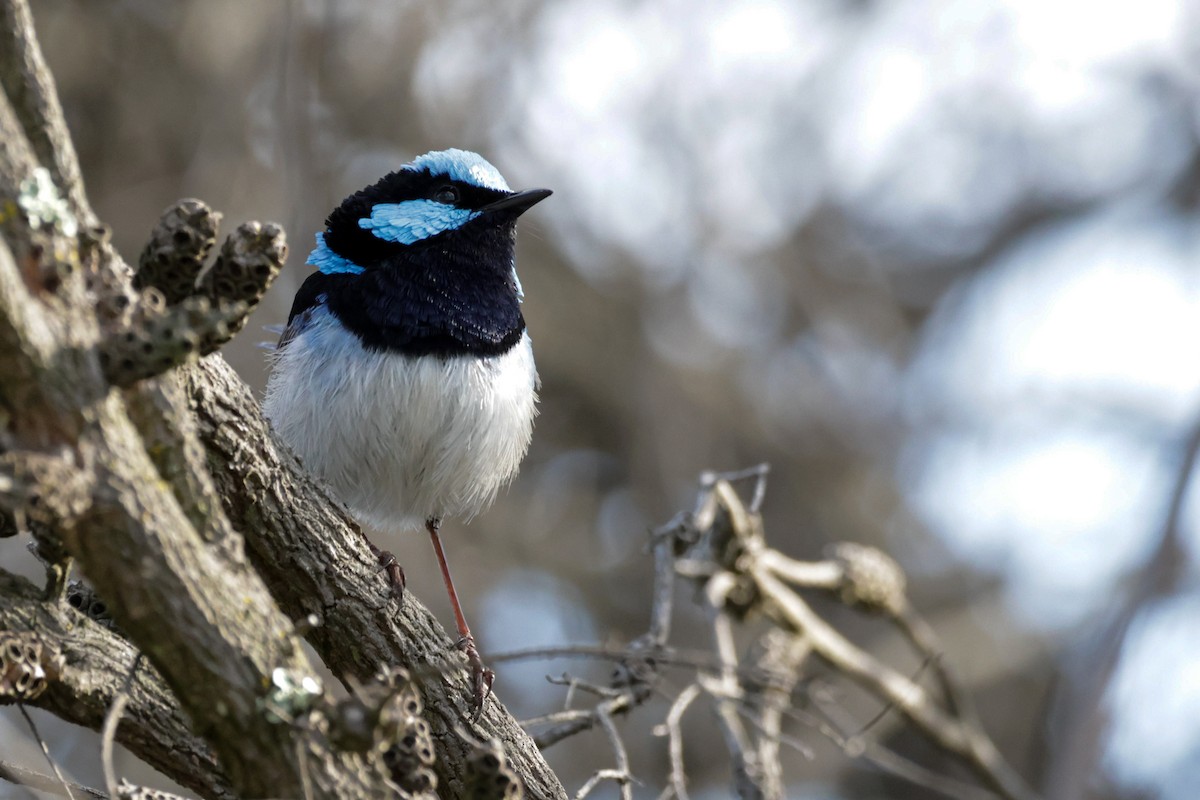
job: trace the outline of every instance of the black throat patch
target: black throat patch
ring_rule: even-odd
[[[288,324],[305,312],[322,304],[368,348],[414,355],[464,355],[493,356],[505,353],[518,343],[526,329],[512,272],[513,256],[513,225],[483,225],[472,222],[461,228],[406,247],[389,243],[387,254],[360,274],[313,272],[297,293]]]

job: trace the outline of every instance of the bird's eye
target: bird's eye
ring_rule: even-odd
[[[439,188],[433,193],[433,200],[439,203],[448,205],[452,205],[457,202],[459,198],[459,194],[456,188],[452,186],[447,185]]]

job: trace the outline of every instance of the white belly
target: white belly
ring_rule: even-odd
[[[394,353],[365,351],[356,337],[336,323],[328,312],[319,308],[308,328],[291,340],[277,356],[267,388],[263,412],[309,470],[324,479],[361,522],[386,532],[417,528],[429,517],[470,517],[483,508],[516,473],[529,445],[536,408],[536,373],[528,335],[502,356],[413,357]]]

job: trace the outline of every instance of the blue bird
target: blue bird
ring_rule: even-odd
[[[426,528],[433,543],[470,667],[477,715],[491,689],[494,674],[483,665],[454,588],[439,534],[444,517],[473,518],[515,475],[531,441],[538,382],[531,345],[520,306],[523,294],[515,269],[515,228],[518,216],[552,193],[544,189],[513,192],[495,167],[475,153],[454,149],[427,153],[343,200],[328,218],[307,263],[317,268],[300,287],[274,355],[264,402],[264,413],[308,469],[324,480],[361,523],[387,532]],[[399,594],[404,575],[390,554],[374,549]]]

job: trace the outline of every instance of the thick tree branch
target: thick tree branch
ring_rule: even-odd
[[[63,115],[54,83],[38,45],[28,4],[24,2],[6,2],[0,5],[0,84],[14,109],[38,162],[50,172],[55,185],[68,188],[67,198],[74,214],[83,227],[95,226],[96,219],[87,200],[78,161]]]
[[[129,271],[102,247],[81,246],[75,216],[89,215],[61,116],[32,33],[26,3],[12,0],[2,3],[0,128],[12,129],[18,119],[32,148],[6,142],[0,166],[0,209],[4,209],[4,241],[0,243],[0,344],[4,344],[4,409],[5,491],[10,513],[35,517],[65,545],[103,596],[125,632],[148,655],[187,710],[195,728],[216,751],[239,794],[299,796],[308,778],[289,727],[263,712],[264,699],[270,702],[273,675],[304,676],[310,672],[287,619],[280,613],[257,574],[241,559],[239,546],[212,547],[184,508],[191,500],[207,507],[216,530],[229,528],[209,485],[186,481],[150,457],[161,448],[187,449],[190,430],[170,423],[143,432],[131,421],[121,395],[108,387],[98,354],[106,334],[88,287],[128,288]],[[355,757],[327,753],[314,764],[321,794],[372,797],[382,788],[383,774],[362,769]],[[135,386],[133,407],[161,404],[167,421],[186,414],[181,398],[162,391],[169,379]],[[264,286],[273,270],[245,269],[242,246],[233,246],[226,261]],[[262,238],[279,239],[279,231],[256,228],[239,237],[258,251]],[[60,193],[65,190],[75,211],[63,208]],[[32,152],[41,164],[28,164]]]
[[[63,602],[43,599],[42,591],[23,579],[0,571],[0,631],[35,631],[58,646],[65,657],[65,667],[57,681],[52,682],[45,693],[32,703],[76,724],[98,730],[137,653],[132,644],[101,625],[91,622]],[[141,666],[131,687],[129,704],[117,734],[117,740],[175,781],[209,798],[233,798],[234,792],[217,764],[210,747],[190,730],[190,723],[152,665]]]
[[[185,371],[192,409],[226,513],[236,528],[245,532],[250,557],[289,615],[297,619],[316,613],[321,622],[306,635],[328,666],[341,676],[365,681],[387,666],[405,666],[419,686],[438,751],[437,767],[443,786],[461,786],[468,765],[476,747],[456,732],[470,717],[468,675],[464,658],[436,619],[410,593],[398,606],[378,571],[377,562],[356,524],[275,440],[248,389],[223,359],[214,355]],[[531,797],[565,798],[565,792],[531,740],[498,702],[488,702],[477,726],[485,738],[501,740],[512,769],[521,776]]]

